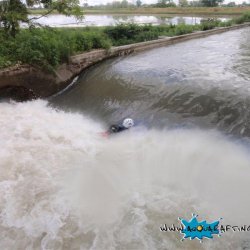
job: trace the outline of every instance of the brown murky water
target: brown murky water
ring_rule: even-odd
[[[48,101],[38,100],[24,103],[0,102],[0,249],[18,250],[23,249],[48,250],[88,249],[95,250],[110,249],[125,250],[206,249],[250,249],[249,232],[235,232],[231,230],[213,239],[204,239],[202,245],[197,239],[180,241],[183,235],[178,232],[160,232],[160,225],[179,225],[178,217],[189,220],[192,212],[198,214],[198,219],[210,222],[222,217],[221,224],[235,226],[250,225],[249,213],[250,209],[250,169],[249,144],[246,140],[249,136],[249,100],[250,28],[187,42],[169,47],[161,48],[103,62],[87,70],[73,87]],[[107,139],[100,136],[99,132],[104,131],[109,123],[119,120],[128,115],[135,119],[137,126],[125,132]]]
[[[119,58],[108,60],[91,68],[81,75],[77,83],[69,90],[55,98],[51,101],[59,106],[73,111],[84,112],[109,123],[130,115],[147,126],[167,127],[172,126],[193,126],[201,128],[217,128],[227,133],[250,136],[250,33],[250,28],[234,31],[190,41],[172,46],[155,49],[141,53]]]

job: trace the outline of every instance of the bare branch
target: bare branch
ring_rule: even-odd
[[[37,20],[50,14],[51,13],[56,9],[54,8],[51,9],[44,14],[38,17],[34,17],[29,19],[29,21],[36,20]]]

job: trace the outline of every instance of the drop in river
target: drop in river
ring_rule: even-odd
[[[202,244],[197,240],[180,242],[182,235],[178,232],[161,232],[160,227],[166,225],[179,224],[178,217],[190,219],[192,213],[199,214],[199,218],[210,222],[222,218],[221,223],[225,225],[250,225],[249,213],[250,209],[250,163],[248,138],[250,134],[249,120],[250,90],[250,29],[246,28],[208,37],[105,61],[90,68],[82,74],[74,86],[47,101],[40,100],[24,103],[2,102],[0,116],[0,249],[127,249],[131,250],[146,249],[250,249],[249,232],[224,232],[221,237],[214,236],[214,240],[204,239]],[[99,132],[104,131],[109,124],[120,120],[127,116],[133,117],[137,124],[135,128],[108,139],[100,137]]]
[[[75,86],[52,100],[55,104],[72,111],[84,112],[108,122],[114,122],[123,117],[130,116],[135,118],[141,123],[147,126],[165,127],[188,126],[193,126],[201,128],[217,128],[224,132],[250,137],[250,28],[239,30],[182,43],[120,58],[108,60],[93,67],[82,74]]]

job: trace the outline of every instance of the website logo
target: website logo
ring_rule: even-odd
[[[214,235],[221,236],[221,234],[231,231],[232,232],[250,232],[250,225],[248,224],[240,225],[236,225],[226,224],[224,225],[220,224],[221,218],[218,220],[211,222],[210,223],[205,220],[200,221],[197,219],[198,215],[192,214],[191,220],[187,220],[182,218],[178,218],[181,223],[178,225],[173,224],[169,227],[166,223],[162,226],[160,226],[160,231],[163,232],[178,232],[182,234],[183,236],[181,240],[182,241],[188,238],[191,240],[198,239],[201,243],[204,238],[210,239],[214,239],[213,238]]]
[[[198,215],[192,214],[192,218],[189,221],[184,219],[179,218],[179,219],[181,222],[182,226],[182,230],[180,231],[183,235],[182,241],[183,240],[187,238],[190,238],[188,239],[192,240],[196,238],[200,240],[200,242],[203,238],[207,238],[212,239],[214,234],[220,236],[218,228],[219,224],[219,220],[213,221],[215,222],[208,223],[206,220],[200,221],[197,220]]]

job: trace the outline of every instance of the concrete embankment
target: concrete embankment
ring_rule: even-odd
[[[116,47],[113,47],[109,50],[96,50],[73,56],[70,58],[69,63],[60,65],[55,72],[46,72],[32,66],[26,65],[19,65],[1,70],[0,71],[0,97],[3,96],[12,97],[16,99],[23,100],[39,97],[48,97],[60,91],[69,85],[75,77],[88,67],[107,58],[118,56],[122,56],[136,52],[149,49],[173,44],[193,39],[205,37],[214,34],[218,34],[226,31],[238,29],[250,26],[250,23],[246,23],[229,27],[224,27],[206,31],[199,31],[194,33],[172,37],[162,37],[156,40]]]

